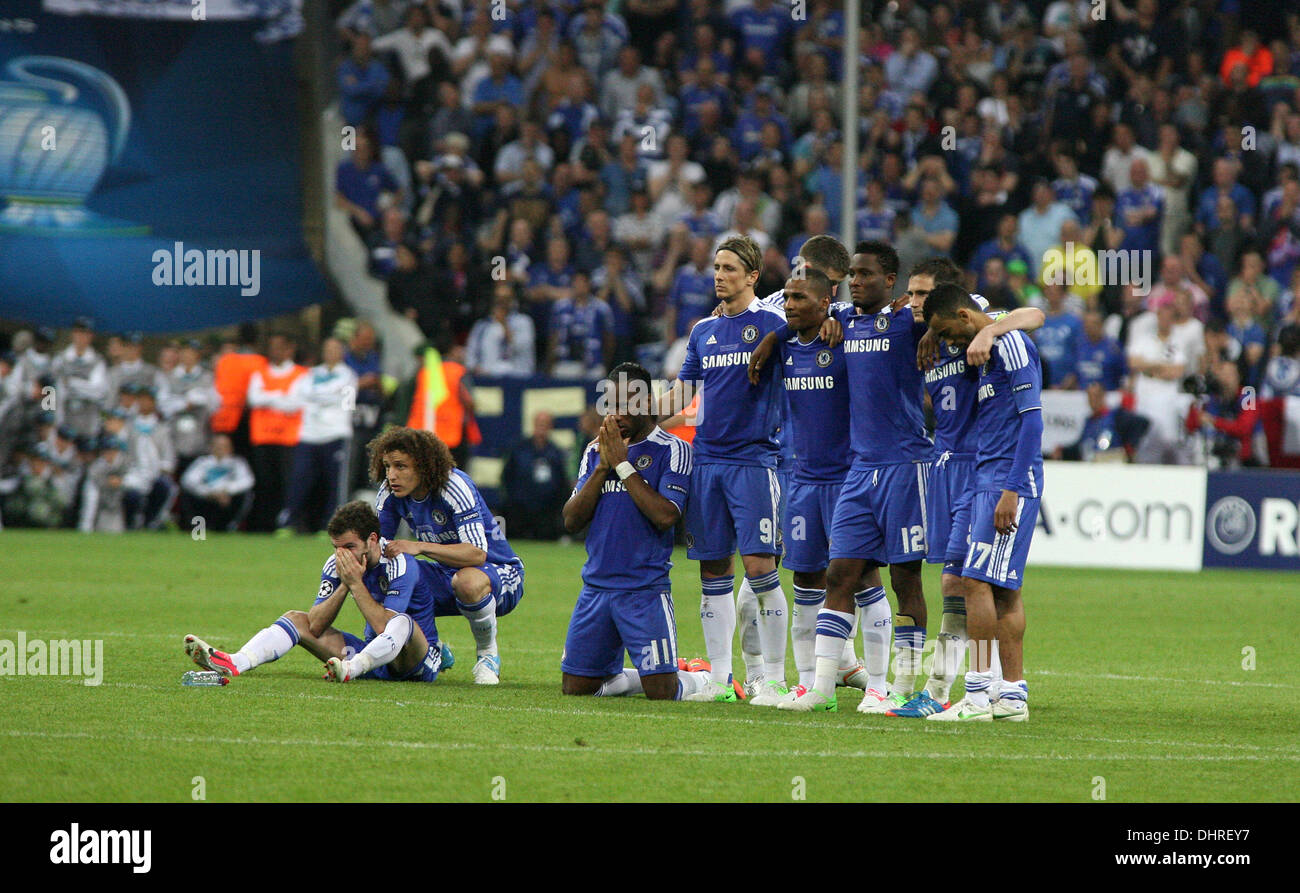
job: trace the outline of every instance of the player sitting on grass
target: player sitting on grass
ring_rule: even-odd
[[[471,478],[455,466],[449,448],[432,432],[394,427],[382,433],[368,445],[373,480],[382,481],[376,499],[381,534],[387,541],[384,554],[388,557],[404,554],[430,559],[416,564],[434,591],[434,616],[464,615],[476,641],[477,661],[471,673],[476,684],[498,684],[501,670],[497,641],[497,617],[510,613],[523,597],[524,569]],[[417,540],[394,540],[400,521],[405,521]]]
[[[440,649],[434,618],[433,589],[412,561],[401,555],[385,559],[377,515],[368,504],[356,500],[337,509],[326,529],[336,552],[325,562],[315,603],[309,611],[288,611],[278,621],[255,634],[239,651],[230,654],[217,650],[195,635],[184,636],[185,652],[201,667],[229,677],[239,676],[262,664],[279,659],[297,644],[325,663],[325,679],[343,683],[360,677],[399,681],[434,681],[443,665],[451,666],[450,653]],[[366,621],[363,639],[332,626],[349,593]]]
[[[1021,594],[1028,551],[1038,515],[1043,485],[1041,375],[1037,348],[1021,331],[1010,331],[998,338],[990,359],[980,366],[974,417],[977,450],[975,474],[970,497],[954,519],[954,525],[969,530],[969,547],[959,571],[966,605],[967,631],[971,645],[965,697],[949,709],[925,717],[932,721],[1024,721],[1028,716],[1022,661],[1025,620]],[[954,285],[941,283],[925,300],[924,317],[931,331],[942,340],[963,349],[994,322],[963,288]],[[995,640],[999,646],[1004,681],[995,685],[991,671],[991,648]],[[946,564],[944,573],[957,573],[956,567]]]
[[[648,699],[677,699],[705,688],[711,666],[701,660],[690,663],[701,672],[679,672],[674,612],[669,575],[675,528],[689,495],[691,445],[657,427],[654,420],[650,373],[635,363],[622,363],[602,385],[602,399],[610,405],[596,439],[585,449],[576,486],[562,513],[566,531],[575,534],[590,523],[586,544],[589,557],[582,570],[583,587],[572,615],[562,661],[563,694],[613,696],[644,691]],[[623,669],[623,650],[632,658],[634,668]]]

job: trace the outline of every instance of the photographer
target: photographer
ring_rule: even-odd
[[[1205,393],[1200,402],[1192,406],[1187,418],[1187,429],[1190,434],[1199,428],[1203,430],[1207,439],[1209,455],[1217,458],[1220,467],[1257,466],[1262,464],[1254,458],[1254,435],[1259,417],[1256,394],[1253,388],[1243,388],[1237,363],[1221,360],[1204,379]]]

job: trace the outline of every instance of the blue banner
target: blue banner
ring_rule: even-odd
[[[1203,565],[1209,567],[1254,568],[1300,571],[1300,473],[1284,471],[1244,471],[1210,472],[1207,482],[1205,535]]]
[[[6,15],[23,24],[0,32],[0,316],[33,324],[68,325],[80,315],[91,316],[100,330],[186,331],[277,315],[323,300],[327,284],[307,253],[301,225],[301,168],[291,41],[266,45],[255,40],[263,21],[146,21],[48,15],[37,0],[7,4]]]

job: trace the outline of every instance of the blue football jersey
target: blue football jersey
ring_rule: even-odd
[[[781,404],[781,424],[777,436],[779,451],[777,468],[784,472],[794,468],[796,457],[792,420],[789,413],[788,402],[783,400]],[[780,289],[759,300],[784,316],[784,305],[785,301],[784,290]]]
[[[430,643],[438,641],[434,616],[434,593],[430,582],[421,573],[413,558],[404,554],[400,554],[393,558],[381,560],[378,564],[364,572],[362,580],[373,599],[385,608],[398,613],[406,613],[424,633]],[[319,604],[329,598],[342,583],[336,569],[336,557],[332,554],[323,565],[320,585],[314,604]],[[364,637],[368,642],[376,634],[367,622]],[[381,553],[387,539],[381,536]]]
[[[771,363],[765,367],[758,386],[750,385],[748,378],[748,365],[753,349],[768,334],[784,326],[784,317],[779,311],[757,298],[747,308],[732,316],[708,317],[697,323],[689,335],[686,357],[677,378],[699,387],[700,401],[694,445],[694,459],[698,464],[717,463],[776,467],[779,450],[778,433],[781,426],[781,406],[779,374]]]
[[[941,340],[939,347],[941,360],[935,367],[924,373],[924,386],[930,396],[935,420],[934,439],[934,450],[937,455],[946,452],[974,455],[978,451],[975,420],[979,382],[979,370],[967,367],[965,350]]]
[[[669,573],[674,542],[674,528],[659,531],[635,504],[624,482],[611,472],[606,478],[586,539],[588,558],[582,569],[582,581],[593,589],[634,591],[670,587]],[[692,453],[690,445],[656,426],[645,440],[628,446],[628,460],[654,490],[675,504],[684,515],[690,483]],[[599,463],[599,449],[594,441],[584,452],[574,493],[583,487]]]
[[[1008,481],[1017,448],[1022,413],[1041,409],[1041,373],[1037,348],[1022,332],[1013,331],[998,338],[991,358],[980,369],[976,423],[978,443],[976,480],[978,490],[996,490],[1011,489],[1025,497],[1040,497],[1042,492],[1043,466],[1041,450],[1037,452],[1024,480]]]
[[[375,506],[379,517],[381,537],[393,539],[400,521],[405,520],[418,541],[443,544],[470,543],[487,552],[487,564],[523,564],[510,546],[474,483],[461,469],[453,469],[446,484],[439,493],[430,493],[421,501],[393,496],[385,481],[378,491]]]
[[[843,345],[830,349],[820,337],[807,344],[801,343],[797,335],[779,344],[787,411],[795,453],[794,480],[799,483],[842,484],[851,462],[848,385]]]
[[[925,461],[931,457],[932,444],[925,432],[923,406],[923,380],[916,364],[917,343],[927,327],[914,321],[911,308],[907,306],[893,312],[887,307],[877,314],[860,314],[852,306],[834,305],[831,310],[844,329],[843,349],[846,363],[850,403],[851,443],[855,462],[870,465]]]

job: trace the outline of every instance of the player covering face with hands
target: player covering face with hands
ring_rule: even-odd
[[[325,663],[325,680],[344,683],[361,677],[399,681],[434,681],[451,655],[439,645],[434,618],[434,592],[411,561],[402,555],[385,559],[375,510],[363,502],[350,502],[336,511],[327,528],[334,550],[323,567],[316,599],[309,611],[290,610],[232,654],[218,650],[197,636],[187,635],[184,640],[186,653],[200,666],[228,677],[241,676],[258,666],[281,658],[297,645]],[[347,597],[351,597],[366,622],[363,638],[333,627]]]

